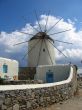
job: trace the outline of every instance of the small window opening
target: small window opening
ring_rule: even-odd
[[[45,49],[43,49],[43,52],[45,52]]]
[[[8,67],[5,63],[3,66],[3,73],[7,73],[8,69]]]

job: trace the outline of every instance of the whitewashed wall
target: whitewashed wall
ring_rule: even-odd
[[[44,82],[46,82],[46,73],[50,70],[52,73],[53,71],[54,82],[58,82],[64,80],[65,80],[69,77],[70,69],[70,65],[53,65],[55,66],[47,65],[41,66],[43,65],[39,66],[36,68],[36,72],[35,79],[42,80]]]
[[[50,54],[50,57],[49,55],[44,42],[43,42],[41,51],[40,55],[40,59],[39,57],[39,53],[42,40],[41,38],[39,43],[36,43],[40,40],[38,39],[34,39],[28,42],[28,53],[30,50],[30,53],[28,55],[28,66],[32,67],[36,67],[38,65],[36,64],[41,65],[52,65],[53,62],[53,66],[55,63],[55,55],[54,48],[51,43],[49,43],[52,42],[53,43],[50,39],[50,42],[48,40],[45,40]],[[33,48],[31,52],[30,49],[32,48]],[[45,49],[45,52],[42,50]],[[35,43],[36,45],[34,48]],[[51,56],[51,60],[50,58]],[[52,62],[51,61],[52,58]]]
[[[19,66],[18,61],[5,58],[1,58],[0,56],[0,76],[1,78],[5,78],[6,75],[8,78],[8,79],[13,80],[17,80],[18,78],[18,74]],[[3,66],[5,63],[8,67],[8,69],[7,73],[3,73]]]

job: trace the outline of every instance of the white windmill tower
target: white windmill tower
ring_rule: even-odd
[[[66,57],[68,57],[63,53],[62,53],[63,52],[59,50],[54,44],[55,41],[64,43],[71,44],[72,44],[72,43],[60,41],[61,40],[56,40],[54,41],[50,36],[51,35],[53,35],[68,31],[71,29],[67,30],[65,30],[60,32],[52,33],[48,35],[48,32],[53,28],[59,23],[61,19],[57,22],[49,29],[47,31],[48,16],[47,18],[45,26],[45,30],[43,31],[42,32],[41,26],[38,19],[37,14],[36,15],[36,16],[39,28],[40,28],[40,31],[38,31],[33,25],[32,28],[38,32],[34,35],[29,33],[21,32],[22,33],[34,36],[32,37],[28,40],[29,41],[21,42],[14,45],[17,45],[28,42],[28,53],[24,56],[25,58],[28,54],[28,67],[35,67],[39,65],[55,65],[55,51],[54,47],[55,48],[61,53]]]
[[[45,32],[40,32],[38,33],[33,37],[29,40],[28,45],[28,50],[29,52],[32,48],[32,52],[31,50],[30,54],[28,54],[28,66],[32,67],[36,67],[38,65],[54,65],[55,63],[55,55],[54,48],[52,44],[54,44],[54,40],[48,36]]]

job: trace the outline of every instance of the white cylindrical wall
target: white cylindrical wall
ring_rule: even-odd
[[[42,39],[32,39],[34,40],[30,40],[28,43],[28,66],[31,67],[36,67],[38,65],[54,65],[55,63],[55,57],[54,46],[50,43],[54,43],[53,42],[51,39],[49,43],[48,39],[45,39],[45,43],[43,40],[43,44],[42,41]],[[41,47],[41,43],[42,43],[42,48]],[[41,48],[41,50],[40,52],[40,47]],[[37,44],[36,45],[36,46],[33,45]],[[46,41],[46,46],[45,44]],[[47,44],[47,48],[46,47]],[[46,49],[48,48],[48,50]],[[40,53],[40,57],[39,55]]]

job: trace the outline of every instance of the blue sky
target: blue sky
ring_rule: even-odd
[[[21,36],[17,33],[18,31],[19,31],[24,28],[25,29],[29,28],[30,27],[25,25],[31,23],[34,25],[35,25],[36,18],[34,13],[35,9],[37,13],[39,18],[41,19],[40,21],[45,19],[45,17],[41,18],[41,15],[47,15],[47,14],[50,9],[50,16],[55,17],[58,19],[58,17],[62,17],[64,21],[62,22],[64,23],[67,25],[69,25],[68,21],[70,22],[70,25],[72,25],[72,29],[76,29],[72,32],[74,33],[68,33],[71,35],[78,36],[81,36],[82,30],[82,17],[81,13],[82,9],[82,0],[0,0],[0,27],[1,37],[0,52],[0,56],[11,58],[13,58],[20,61],[21,65],[25,64],[25,62],[21,60],[21,58],[24,55],[21,50],[17,52],[17,51],[11,53],[9,49],[10,49],[10,47],[6,48],[8,46],[12,44],[13,43],[8,43],[8,39],[11,37],[12,37],[16,42],[16,37],[18,41],[20,39],[17,37]],[[75,54],[75,50],[73,49],[77,49],[77,52],[78,50],[81,56],[81,45],[75,45],[71,51],[69,46],[67,49],[70,49],[65,51],[69,53],[71,58],[71,55],[73,58],[74,54],[72,56],[72,53],[74,52]],[[73,62],[79,65],[82,65],[79,63],[81,59],[80,57],[79,60],[73,59]],[[74,37],[70,40],[73,41],[77,43],[75,39],[78,39]],[[22,48],[25,53],[25,51],[26,47],[21,47],[20,49]],[[26,39],[25,35],[22,39],[21,37],[21,41],[25,39]],[[13,34],[14,32],[16,36],[15,37],[15,38],[11,36],[14,36]],[[65,49],[62,46],[58,45],[59,47]],[[63,61],[62,60],[58,60],[59,63]],[[79,37],[79,42],[81,39],[81,37]],[[6,38],[6,40],[3,40],[3,38]],[[78,58],[78,55],[76,55],[76,58]],[[6,41],[6,43],[3,42]],[[66,24],[67,22],[68,24]],[[71,26],[67,26],[69,27]],[[16,33],[16,29],[17,31]],[[65,34],[64,36],[66,36]],[[64,38],[63,40],[65,40]],[[21,53],[21,56],[20,55]],[[59,59],[59,56],[58,57]]]
[[[82,20],[81,12],[82,8],[82,0],[0,0],[0,31],[5,31],[9,32],[17,29],[21,29],[26,23],[27,22],[31,22],[32,24],[35,20],[34,10],[36,10],[38,14],[38,16],[42,14],[47,14],[50,9],[52,15],[59,16],[63,17],[65,20],[69,18],[69,19],[74,20],[75,18],[78,19],[78,23],[76,24],[79,29],[81,25],[82,26],[79,22],[81,22]],[[27,20],[26,22],[23,17],[23,15]]]

